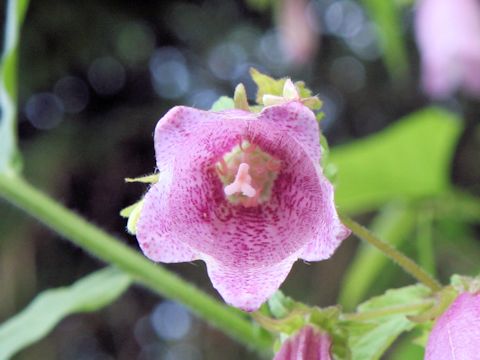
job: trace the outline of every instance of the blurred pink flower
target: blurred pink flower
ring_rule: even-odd
[[[305,326],[296,334],[283,343],[279,352],[275,355],[274,360],[331,360],[331,349],[332,341],[328,334],[323,333],[311,326]]]
[[[480,293],[472,294],[467,292],[459,295],[446,311],[438,318],[429,337],[426,349],[425,360],[480,360]]]
[[[473,95],[480,95],[480,1],[476,0],[419,0],[416,12],[416,36],[421,55],[423,87],[428,94],[435,98],[445,98],[452,94],[458,87]]]
[[[154,138],[159,180],[147,192],[137,227],[137,237],[144,254],[154,261],[168,263],[192,261],[198,259],[205,261],[211,281],[226,302],[247,311],[254,311],[277,290],[298,258],[313,262],[329,258],[349,232],[339,221],[334,203],[333,187],[324,176],[320,167],[319,129],[314,114],[298,99],[264,108],[259,114],[240,110],[204,111],[182,106],[171,109],[157,124]]]
[[[280,38],[281,44],[285,53],[287,60],[297,65],[303,65],[311,60],[317,50],[320,41],[319,30],[319,24],[314,22],[312,17],[308,16],[308,11],[307,7],[308,3],[306,0],[283,0],[280,5],[279,24]]]

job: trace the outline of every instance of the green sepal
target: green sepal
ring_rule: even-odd
[[[236,86],[234,94],[234,101],[235,109],[245,110],[246,111],[250,111],[248,102],[247,97],[246,89],[242,83],[241,83]]]
[[[341,310],[340,306],[331,306],[324,308],[313,308],[311,312],[309,322],[315,325],[320,329],[328,333],[332,340],[332,352],[336,358],[344,360],[351,360],[351,352],[348,345],[348,331],[340,323]]]
[[[127,223],[127,230],[130,234],[135,235],[136,233],[136,226],[142,210],[144,202],[144,199],[142,199],[137,202],[121,210],[120,215],[121,216],[125,218],[128,218]]]
[[[476,293],[480,292],[480,277],[472,277],[455,274],[451,277],[450,282],[452,286],[458,293],[467,292]]]
[[[321,156],[321,168],[323,169],[323,173],[328,180],[333,184],[335,184],[336,177],[338,172],[337,166],[333,163],[329,162],[330,149],[326,137],[322,134],[320,134]]]
[[[213,111],[218,111],[234,109],[235,108],[235,104],[233,99],[229,97],[225,96],[221,96],[219,99],[214,102],[210,110]]]
[[[278,290],[271,296],[267,303],[271,314],[276,318],[283,318],[287,316],[293,309],[295,305],[295,301],[291,298],[284,295],[282,291]]]
[[[254,68],[250,68],[250,74],[257,87],[256,101],[259,105],[263,105],[263,96],[266,95],[283,96],[283,93],[286,77],[278,79],[274,78],[262,73]],[[321,108],[322,104],[321,100],[317,97],[312,95],[312,91],[306,87],[304,81],[298,81],[294,83],[299,93],[300,97],[306,106],[313,110],[318,110]]]
[[[153,174],[135,178],[125,178],[125,182],[129,183],[136,182],[153,184],[158,182],[159,176],[158,172],[157,174]]]

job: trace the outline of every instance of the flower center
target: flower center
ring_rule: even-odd
[[[281,162],[263,150],[255,144],[245,140],[240,140],[240,143],[222,157],[215,165],[215,167],[220,179],[224,185],[224,191],[227,198],[232,204],[240,204],[246,207],[253,207],[265,202],[270,198],[273,184],[281,168]]]

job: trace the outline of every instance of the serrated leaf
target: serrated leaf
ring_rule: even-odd
[[[76,282],[68,287],[53,289],[42,292],[24,310],[0,325],[0,360],[6,360],[16,353],[44,337],[66,316],[75,313],[95,311],[113,302],[131,285],[131,278],[126,274],[115,268],[109,267],[96,272]]]
[[[210,110],[215,111],[219,111],[233,109],[235,108],[235,104],[233,99],[229,97],[225,96],[221,96],[217,101],[215,101]]]
[[[378,360],[401,333],[412,330],[417,324],[409,320],[408,315],[415,315],[422,311],[422,306],[410,306],[417,304],[428,306],[425,302],[426,298],[430,295],[430,290],[422,285],[415,285],[397,289],[388,290],[385,294],[373,298],[361,304],[357,309],[357,320],[347,323],[346,327],[349,332],[349,345],[352,350],[352,360]]]
[[[18,46],[21,26],[28,6],[28,0],[9,0],[7,6],[4,48],[0,62],[0,107],[1,111],[0,116],[0,172],[14,171],[18,171],[20,166],[20,157],[17,150],[16,131],[17,103],[17,78]]]
[[[350,332],[350,340],[349,345],[352,352],[352,360],[374,360],[379,359],[388,348],[402,332],[411,330],[415,325],[404,316],[397,315],[395,316],[389,317],[384,321],[378,324],[367,331],[363,331],[359,333]]]

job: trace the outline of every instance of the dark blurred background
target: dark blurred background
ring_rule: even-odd
[[[125,184],[123,178],[151,173],[155,167],[152,134],[157,120],[173,105],[182,104],[207,109],[221,95],[232,95],[236,84],[243,81],[252,100],[256,92],[247,70],[252,66],[273,76],[290,76],[295,80],[305,80],[324,102],[325,119],[321,126],[332,146],[379,131],[394,121],[428,103],[418,84],[418,57],[412,35],[412,10],[405,11],[403,20],[412,69],[407,76],[394,82],[383,63],[375,26],[359,2],[348,0],[311,0],[305,18],[312,38],[295,57],[287,56],[288,33],[280,31],[279,25],[288,21],[285,8],[267,1],[218,0],[200,1],[72,1],[32,0],[22,33],[19,75],[20,144],[24,155],[24,171],[28,179],[72,209],[137,248],[136,239],[125,232],[125,220],[118,215],[120,210],[136,201],[147,188],[141,184]],[[145,289],[134,286],[114,304],[96,313],[68,317],[45,339],[19,354],[15,359],[136,359],[147,360],[256,359],[255,355],[194,317],[182,306],[161,298]],[[4,203],[0,203],[0,285],[0,323],[26,306],[37,293],[45,289],[67,285],[102,266],[100,262]],[[283,287],[285,293],[310,304],[325,306],[336,302],[342,275],[357,246],[356,240],[346,241],[331,260],[313,264],[297,263]],[[479,174],[471,171],[479,145],[475,131],[477,110],[470,105],[466,121],[469,125],[457,148],[451,178],[465,188],[478,192]],[[166,265],[217,298],[209,281],[203,263]],[[441,104],[458,112],[466,110],[457,98]],[[409,278],[396,272],[393,276],[396,286],[410,282]],[[0,15],[4,20],[6,6],[3,0]]]

